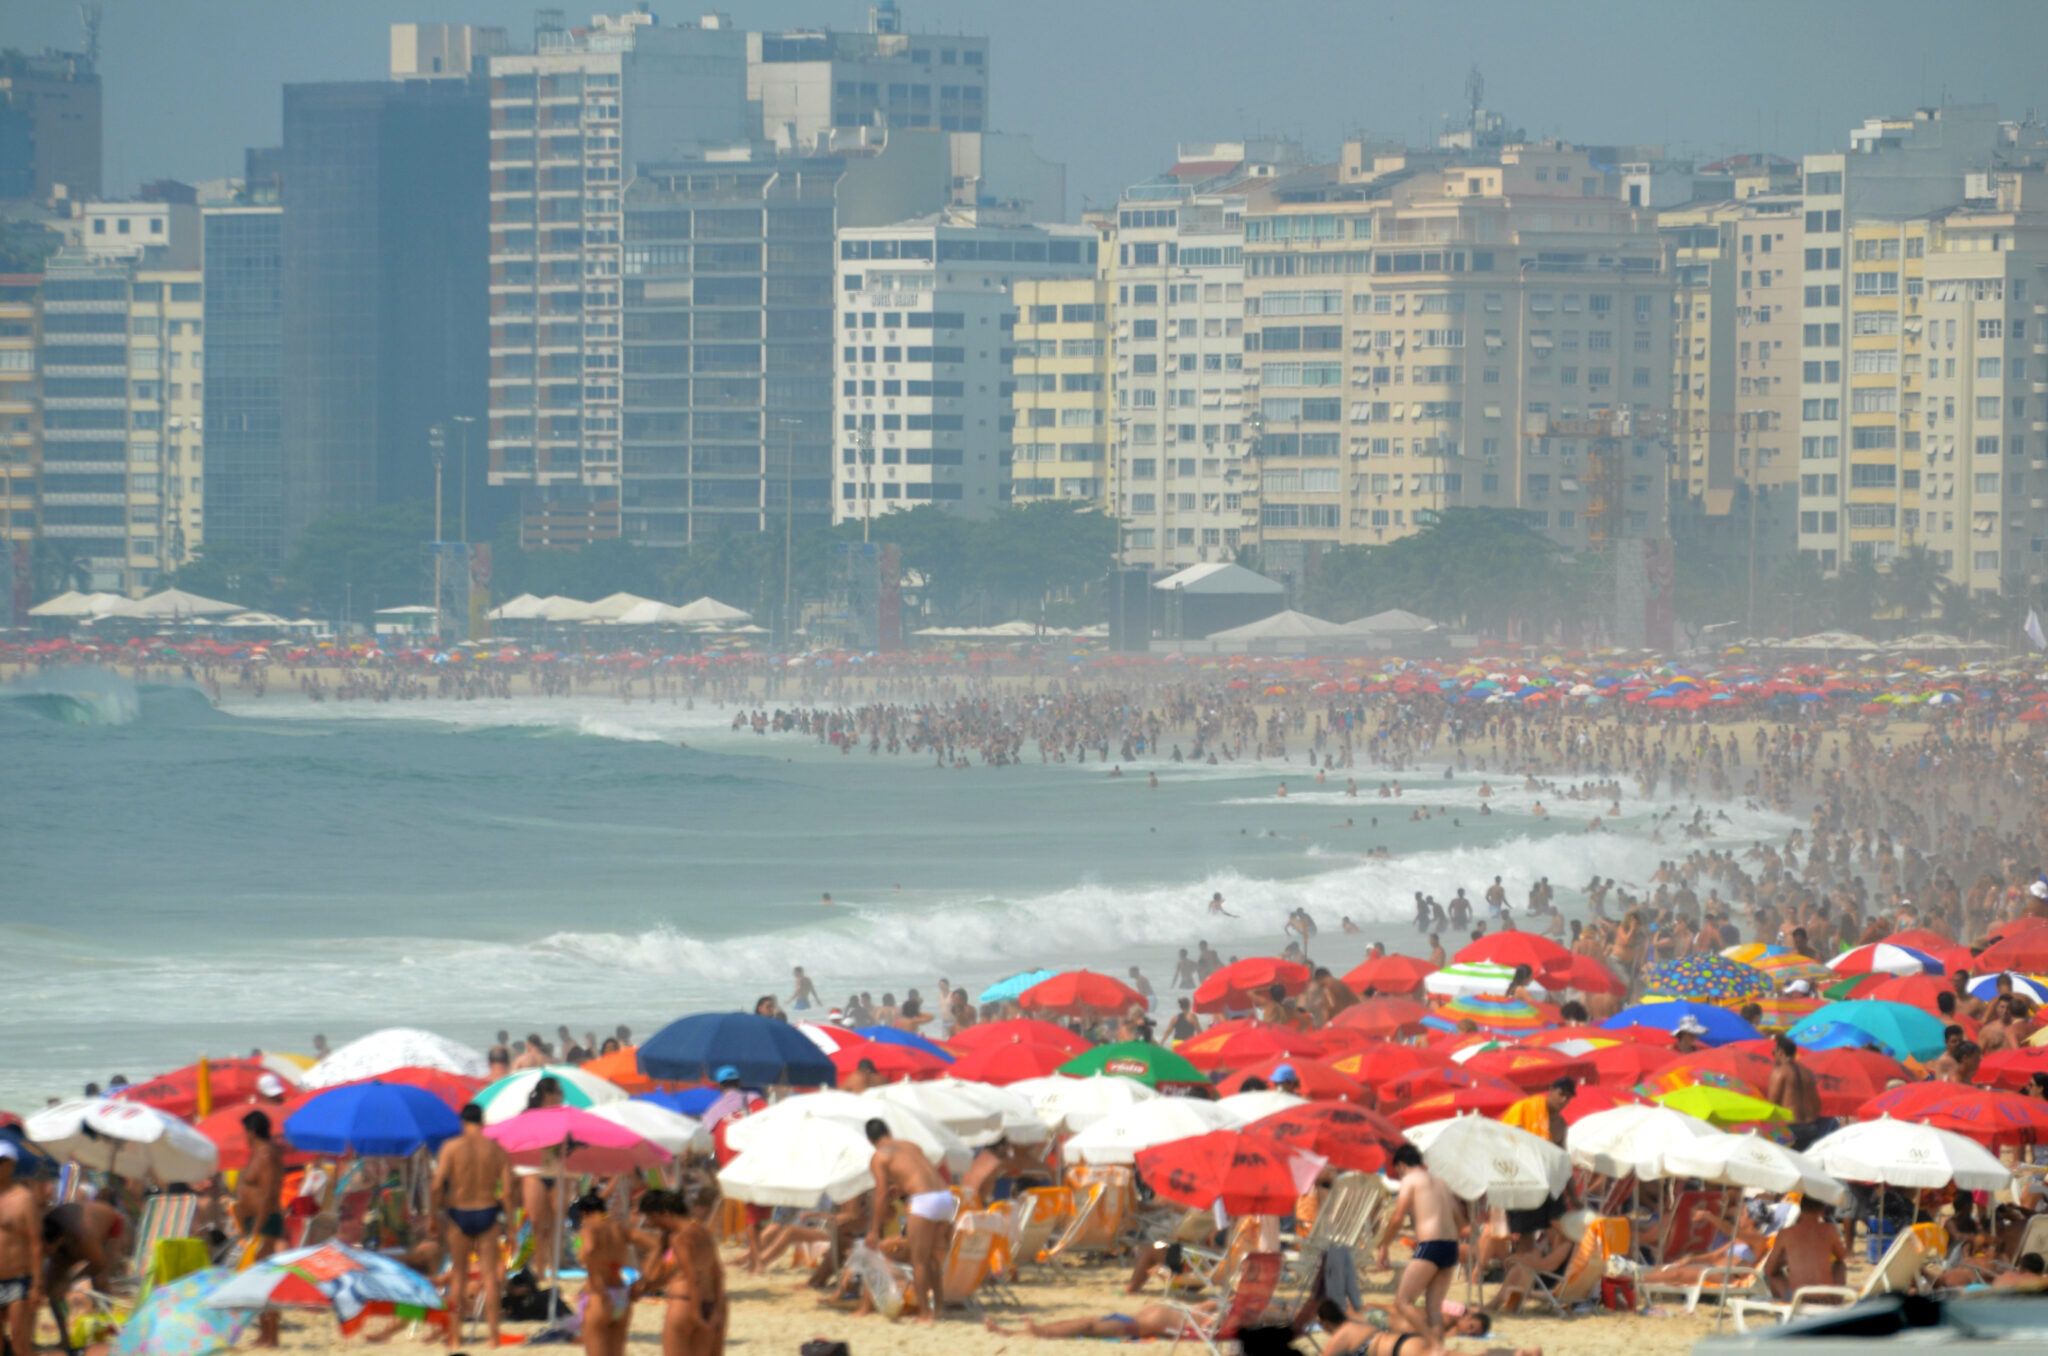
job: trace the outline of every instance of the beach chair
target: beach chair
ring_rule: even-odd
[[[135,1238],[130,1265],[131,1275],[138,1279],[145,1277],[154,1266],[159,1244],[168,1239],[193,1238],[200,1203],[199,1196],[191,1193],[153,1195],[145,1201],[135,1227]]]
[[[1093,1256],[1098,1258],[1110,1256],[1119,1250],[1127,1219],[1131,1197],[1128,1191],[1113,1182],[1103,1181],[1089,1185],[1087,1198],[1078,1208],[1074,1219],[1049,1250],[1050,1258]]]
[[[1560,1318],[1570,1320],[1574,1307],[1593,1298],[1605,1273],[1613,1232],[1590,1223],[1567,1263],[1563,1277],[1555,1287],[1548,1285],[1540,1275],[1533,1279],[1528,1297],[1531,1302],[1545,1305]],[[1628,1232],[1625,1220],[1618,1220],[1625,1247]]]
[[[1222,1343],[1234,1341],[1242,1329],[1260,1322],[1271,1304],[1281,1274],[1281,1258],[1277,1252],[1260,1252],[1247,1256],[1237,1271],[1227,1299],[1220,1304],[1213,1320],[1206,1320],[1183,1308],[1183,1324],[1175,1336],[1170,1352],[1176,1351],[1183,1340],[1199,1341],[1212,1356],[1221,1356]]]
[[[1387,1196],[1376,1175],[1351,1171],[1340,1175],[1327,1194],[1308,1235],[1302,1239],[1295,1255],[1284,1264],[1272,1316],[1291,1323],[1312,1298],[1320,1281],[1326,1254],[1336,1246],[1360,1251],[1370,1243],[1377,1232]]]
[[[2021,1235],[2017,1245],[2008,1261],[2017,1264],[2018,1260],[2031,1252],[2040,1254],[2048,1259],[2048,1215],[2037,1215],[2029,1220]]]
[[[1683,1257],[1709,1251],[1719,1227],[1716,1222],[1727,1214],[1727,1193],[1719,1190],[1680,1191],[1665,1221],[1656,1255],[1660,1263],[1668,1263]],[[1696,1219],[1695,1214],[1702,1210],[1708,1211],[1714,1218],[1706,1221]]]
[[[1782,1323],[1794,1322],[1805,1308],[1853,1305],[1884,1293],[1914,1293],[1919,1287],[1923,1267],[1939,1252],[1930,1252],[1930,1226],[1915,1226],[1898,1234],[1860,1289],[1845,1286],[1817,1285],[1798,1288],[1788,1301],[1744,1297],[1734,1299],[1729,1307],[1739,1333],[1748,1331],[1747,1320],[1750,1314],[1770,1314]]]
[[[984,1217],[971,1216],[955,1230],[941,1276],[940,1293],[942,1306],[968,1306],[980,1316],[983,1310],[976,1297],[990,1274],[991,1250],[997,1234]]]
[[[1055,1234],[1063,1230],[1077,1213],[1075,1198],[1071,1189],[1063,1187],[1035,1188],[1017,1197],[1017,1223],[1009,1265],[1001,1278],[1005,1285],[1015,1285],[1020,1279],[1024,1266],[1041,1264]]]

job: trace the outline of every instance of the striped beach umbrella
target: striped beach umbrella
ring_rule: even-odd
[[[575,1065],[549,1065],[510,1074],[481,1089],[472,1100],[482,1108],[487,1124],[498,1124],[524,1112],[535,1085],[543,1078],[554,1078],[561,1088],[564,1105],[584,1110],[611,1102],[628,1100],[628,1094],[616,1085]]]
[[[1654,964],[1646,969],[1646,996],[1730,1002],[1771,996],[1776,990],[1771,978],[1754,967],[1716,955],[1696,955]]]
[[[1940,975],[1945,972],[1945,967],[1939,959],[1919,949],[1880,942],[1857,947],[1834,958],[1827,964],[1837,975],[1844,976],[1884,973],[1898,975],[1918,973]]]
[[[1757,1005],[1763,1012],[1756,1024],[1760,1030],[1773,1033],[1786,1030],[1804,1017],[1826,1005],[1827,1000],[1810,996],[1784,996],[1757,1000]]]
[[[1425,992],[1434,997],[1455,999],[1475,995],[1505,995],[1516,973],[1516,966],[1483,961],[1467,961],[1450,965],[1427,976],[1422,983]],[[1548,991],[1538,983],[1530,982],[1522,986],[1522,991],[1534,993],[1539,998],[1548,997]]]
[[[1972,980],[1968,987],[1971,996],[1988,1002],[1997,996],[1997,985],[2001,975],[2009,976],[2014,994],[2025,998],[2037,1005],[2048,1003],[2048,978],[2026,975],[2008,971],[2000,974],[1987,974]]]
[[[1761,943],[1747,943],[1725,949],[1720,953],[1724,958],[1750,966],[1766,975],[1779,992],[1800,979],[1817,987],[1834,979],[1834,974],[1822,961],[1784,947]]]
[[[1557,1009],[1535,1003],[1518,995],[1513,998],[1487,994],[1474,994],[1445,1003],[1426,1023],[1441,1030],[1455,1030],[1461,1022],[1468,1019],[1484,1030],[1502,1034],[1517,1035],[1533,1032],[1558,1023]]]

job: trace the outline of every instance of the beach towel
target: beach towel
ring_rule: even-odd
[[[1348,1313],[1360,1311],[1364,1303],[1353,1252],[1349,1246],[1334,1245],[1325,1252],[1322,1264],[1321,1286],[1323,1297],[1335,1302]]]

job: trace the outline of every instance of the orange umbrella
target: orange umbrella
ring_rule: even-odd
[[[1259,1078],[1271,1086],[1275,1070],[1285,1066],[1294,1070],[1300,1086],[1298,1094],[1313,1101],[1338,1100],[1372,1104],[1372,1093],[1358,1082],[1334,1071],[1327,1064],[1289,1056],[1277,1056],[1239,1070],[1217,1085],[1218,1096],[1229,1096],[1241,1091],[1247,1079]]]
[[[1389,1036],[1418,1033],[1423,1030],[1423,1020],[1431,1011],[1421,1004],[1407,998],[1370,998],[1346,1007],[1331,1018],[1330,1025],[1361,1031],[1374,1036]]]
[[[1449,1056],[1432,1048],[1387,1042],[1381,1042],[1367,1049],[1324,1060],[1326,1067],[1343,1076],[1369,1086],[1378,1087],[1394,1079],[1423,1070],[1452,1067],[1453,1063]]]
[[[637,1046],[624,1046],[609,1054],[585,1062],[579,1067],[595,1076],[604,1078],[629,1094],[634,1095],[654,1090],[658,1084],[640,1071],[636,1062]]]
[[[1088,1016],[1100,1013],[1120,1013],[1134,1007],[1147,1007],[1146,999],[1128,985],[1110,976],[1083,969],[1058,974],[1024,991],[1018,998],[1018,1005],[1028,1012],[1072,1016]]]
[[[1353,992],[1363,994],[1369,989],[1378,994],[1398,995],[1412,993],[1421,986],[1424,979],[1438,968],[1427,960],[1398,954],[1387,954],[1364,962],[1344,976],[1344,982]]]
[[[1549,1049],[1511,1046],[1481,1051],[1463,1062],[1463,1067],[1472,1072],[1492,1076],[1531,1092],[1547,1087],[1564,1077],[1578,1083],[1597,1079],[1596,1067],[1584,1057],[1571,1057]]]
[[[1182,1042],[1175,1048],[1177,1053],[1205,1072],[1243,1067],[1278,1057],[1318,1058],[1321,1053],[1320,1043],[1312,1036],[1292,1029],[1262,1022],[1246,1020],[1221,1024]]]

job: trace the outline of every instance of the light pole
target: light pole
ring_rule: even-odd
[[[468,481],[467,462],[471,426],[477,422],[476,416],[456,415],[453,420],[460,428],[460,458],[459,467],[458,514],[459,540],[467,544],[466,494]]]
[[[793,527],[793,450],[794,428],[801,421],[783,416],[776,421],[785,430],[785,494],[784,589],[782,610],[784,649],[788,648],[794,638],[791,617],[792,593]]]
[[[442,548],[443,494],[443,474],[446,446],[446,426],[440,422],[431,426],[429,434],[429,446],[435,474],[435,510],[433,551],[434,557],[434,603],[435,629],[437,640],[443,633],[443,578],[444,556]]]

